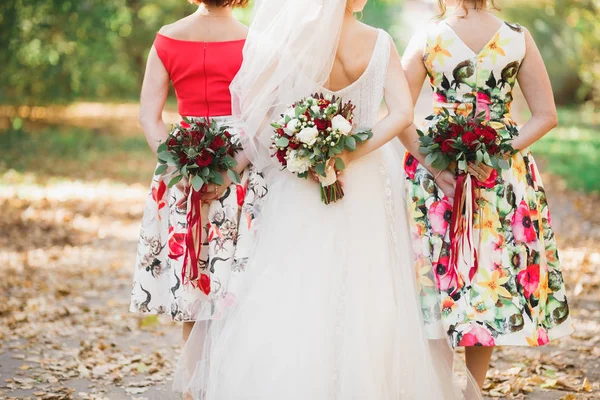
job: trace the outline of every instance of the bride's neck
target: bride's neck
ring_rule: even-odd
[[[346,12],[344,15],[343,24],[345,25],[352,24],[358,22],[353,12],[347,11]]]

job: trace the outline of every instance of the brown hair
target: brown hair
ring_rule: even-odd
[[[496,0],[469,0],[471,1],[464,0],[460,0],[460,6],[462,6],[468,14],[468,9],[465,3],[473,3],[475,10],[479,11],[488,8],[488,2],[492,9],[496,10],[500,10],[495,1]],[[446,0],[438,0],[438,8],[440,12],[437,18],[443,18],[446,13]]]
[[[209,6],[222,7],[245,7],[249,4],[249,0],[188,0],[190,3],[199,5],[201,4],[205,4]]]

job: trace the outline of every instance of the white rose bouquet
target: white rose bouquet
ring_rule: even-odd
[[[343,170],[345,166],[343,160],[337,156],[345,150],[354,151],[357,145],[371,138],[373,133],[369,130],[353,134],[353,112],[355,107],[351,102],[343,103],[341,98],[329,95],[315,94],[295,103],[282,114],[281,119],[272,123],[275,133],[272,138],[274,153],[281,165],[301,178],[307,178],[311,170],[318,174],[321,185],[321,200],[327,204],[340,200],[344,195],[341,183],[337,179],[336,171]]]

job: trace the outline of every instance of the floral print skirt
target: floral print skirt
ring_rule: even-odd
[[[406,176],[406,197],[416,259],[422,308],[431,338],[438,338],[445,333],[454,346],[543,345],[573,331],[546,194],[536,164],[528,149],[513,156],[511,169],[502,171],[499,175],[495,170],[487,182],[476,182],[472,243],[474,247],[476,263],[466,271],[452,271],[448,270],[450,242],[449,231],[453,202],[442,193],[427,170],[410,154],[406,153],[404,165]]]
[[[183,285],[181,280],[184,255],[184,240],[187,227],[185,210],[175,206],[183,194],[177,188],[167,189],[167,179],[155,176],[146,203],[139,240],[130,307],[131,312],[158,314],[170,314],[175,321],[196,321],[217,318],[224,313],[227,306],[235,301],[235,294],[242,281],[247,261],[253,247],[257,221],[262,201],[268,191],[263,177],[253,166],[249,166],[242,175],[241,185],[232,184],[221,198],[203,206],[202,219],[204,226],[200,261],[201,265],[201,277],[197,288],[189,284]]]

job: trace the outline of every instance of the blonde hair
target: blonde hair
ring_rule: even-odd
[[[249,0],[188,0],[188,2],[196,5],[205,4],[209,6],[224,7],[245,7],[249,4]]]
[[[459,0],[459,6],[463,7],[468,15],[468,8],[466,7],[466,3],[474,3],[474,9],[478,11],[483,10],[490,8],[496,10],[500,10],[495,0]],[[437,18],[442,18],[445,16],[447,9],[445,0],[438,0],[438,8],[440,13]]]

